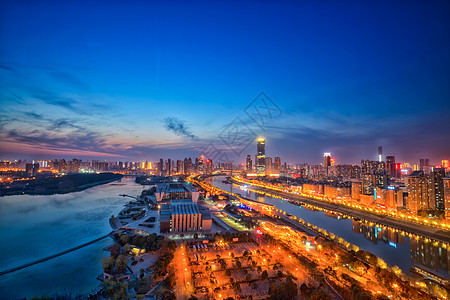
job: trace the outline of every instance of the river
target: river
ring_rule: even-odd
[[[36,196],[32,195],[20,195],[0,197],[0,228],[2,235],[2,241],[0,245],[0,269],[4,270],[42,258],[92,240],[110,232],[109,217],[117,214],[130,199],[118,196],[121,194],[138,196],[145,187],[135,183],[133,178],[124,177],[119,181],[97,186],[78,192],[66,194]],[[86,247],[50,260],[0,277],[0,299],[13,299],[37,296],[51,296],[57,294],[86,295],[99,286],[100,282],[95,278],[102,273],[101,260],[109,254],[103,248],[112,244],[112,240],[107,238]]]
[[[314,211],[289,203],[288,201],[248,191],[243,190],[237,185],[224,183],[225,177],[211,177],[206,180],[215,186],[224,190],[240,194],[251,199],[274,205],[278,208],[320,227],[341,237],[351,243],[356,245],[361,249],[368,251],[382,258],[388,265],[392,266],[396,265],[401,268],[404,272],[409,272],[410,268],[418,267],[439,275],[446,278],[450,278],[450,252],[443,248],[425,242],[421,239],[417,240],[393,231],[389,229],[385,229],[375,226],[368,226],[355,221],[351,219],[346,219],[338,218],[326,215],[323,211]]]

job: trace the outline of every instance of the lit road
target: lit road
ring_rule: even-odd
[[[305,203],[326,209],[338,212],[382,225],[388,226],[414,234],[420,235],[426,237],[445,243],[450,243],[450,233],[447,231],[425,225],[415,224],[411,222],[407,222],[385,215],[376,215],[376,214],[358,210],[354,210],[350,208],[334,203],[321,201],[300,196],[293,194],[260,187],[252,185],[252,190],[253,189],[282,197],[288,199]],[[231,180],[237,184],[242,184],[232,179]],[[248,185],[251,185],[249,182]]]

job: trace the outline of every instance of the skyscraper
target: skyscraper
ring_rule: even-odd
[[[387,174],[391,177],[397,177],[396,167],[395,162],[395,156],[386,156],[386,166]]]
[[[420,210],[425,210],[429,209],[429,198],[427,184],[427,179],[423,171],[421,170],[419,171],[414,171],[408,178],[407,184],[408,190],[407,209],[411,211],[416,214]]]
[[[450,220],[450,177],[445,177],[444,179],[443,177],[443,182],[444,198],[445,214],[445,218],[448,220]]]
[[[251,155],[247,155],[246,160],[246,171],[248,172],[252,172],[253,166],[252,167],[252,162]]]
[[[266,157],[265,160],[266,175],[270,175],[272,172],[272,158],[270,157]]]
[[[257,158],[256,164],[257,174],[262,176],[265,175],[265,139],[261,137],[260,136],[257,140],[257,153],[256,160]]]
[[[385,163],[376,161],[362,160],[361,163],[361,173],[363,186],[362,187],[362,193],[366,195],[374,195],[374,189],[377,188],[383,189],[387,187],[388,183],[388,177],[386,174]]]
[[[163,176],[164,172],[164,162],[163,158],[160,158],[159,166],[159,170],[157,171],[159,171],[159,175],[162,176]]]
[[[378,149],[378,161],[381,162],[383,161],[383,159],[382,146],[379,146]]]
[[[328,167],[332,166],[331,165],[331,154],[329,153],[324,153],[324,170],[327,177],[328,175]]]
[[[274,160],[274,172],[278,174],[280,172],[281,168],[281,161],[280,157],[275,157]]]
[[[167,175],[170,175],[172,172],[171,173],[172,169],[172,162],[170,158],[169,158],[166,165],[166,171]]]
[[[431,180],[429,181],[431,185],[429,188],[430,190],[429,194],[432,199],[433,207],[430,208],[434,210],[435,209],[442,212],[445,212],[444,189],[443,180],[445,176],[445,170],[441,168],[442,169],[437,169],[432,172],[431,171],[430,178]]]

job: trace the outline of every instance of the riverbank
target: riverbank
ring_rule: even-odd
[[[121,179],[124,175],[112,173],[101,173],[97,174],[81,174],[59,175],[48,177],[38,177],[33,179],[27,180],[16,181],[10,184],[0,186],[0,196],[7,196],[28,194],[29,195],[42,195],[63,194],[80,191],[96,186],[112,182]]]
[[[35,261],[55,253],[59,253],[86,243],[112,232],[108,221],[111,215],[117,215],[130,200],[118,195],[125,194],[136,196],[141,194],[142,186],[135,183],[133,177],[125,177],[119,182],[113,182],[99,185],[74,193],[47,195],[17,195],[5,197],[0,197],[0,226],[6,242],[0,246],[0,261],[1,271],[9,269]],[[89,294],[99,286],[99,281],[95,278],[102,272],[102,259],[110,254],[102,249],[112,245],[112,240],[107,237],[77,250],[2,276],[0,282],[0,299],[20,299],[47,296],[55,299],[55,295],[84,295],[81,299],[86,299]]]
[[[383,215],[379,215],[365,211],[357,210],[333,203],[321,201],[301,196],[286,192],[274,190],[254,185],[250,183],[245,183],[250,186],[255,190],[269,195],[273,195],[293,201],[293,205],[300,205],[304,203],[314,206],[321,209],[325,209],[341,213],[341,214],[369,221],[379,225],[392,227],[392,228],[403,231],[407,233],[416,235],[446,244],[450,244],[450,236],[449,231],[433,227],[401,220],[391,217]],[[230,177],[230,181],[238,185],[242,185],[242,183]]]

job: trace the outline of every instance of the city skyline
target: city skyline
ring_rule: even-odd
[[[35,3],[2,2],[0,44],[1,114],[1,159],[20,159],[83,158],[132,161],[201,156],[203,149],[211,143],[229,154],[230,160],[244,162],[246,154],[255,152],[252,145],[237,156],[219,136],[237,116],[256,134],[266,137],[269,157],[278,156],[291,163],[321,163],[323,152],[331,152],[339,163],[359,164],[362,159],[377,160],[377,146],[382,146],[385,156],[395,154],[397,161],[415,162],[427,157],[435,164],[450,156],[450,131],[445,121],[449,114],[449,75],[450,25],[447,20],[448,3],[435,1],[433,5],[417,3],[397,3],[322,5],[311,2],[297,3],[243,3],[238,9],[223,4],[204,4],[195,8],[179,2],[175,8],[163,3],[137,3],[132,7],[114,3],[105,8],[101,2],[80,4],[49,2]],[[270,122],[262,129],[254,125],[243,111],[262,90],[282,109],[282,115]]]

